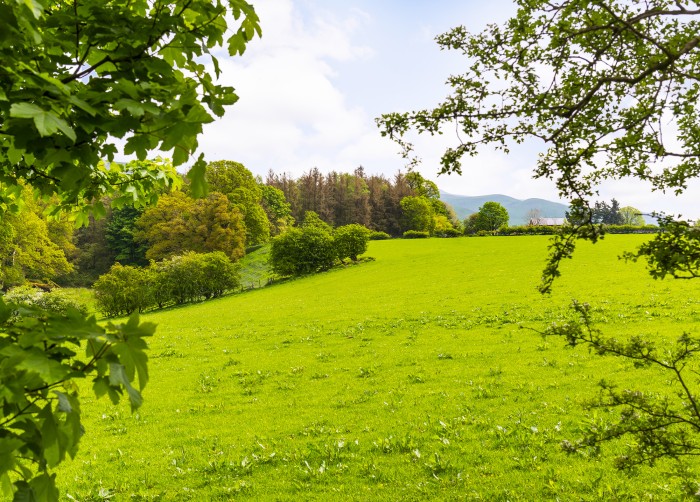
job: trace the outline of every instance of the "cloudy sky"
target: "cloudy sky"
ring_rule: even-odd
[[[362,165],[368,173],[392,175],[405,166],[395,144],[380,135],[373,119],[384,113],[430,107],[446,96],[445,79],[451,74],[463,72],[465,61],[457,54],[440,51],[433,37],[461,23],[471,31],[480,31],[488,23],[504,21],[516,10],[510,0],[258,0],[253,2],[261,18],[263,37],[252,42],[244,56],[222,61],[223,82],[236,88],[241,100],[228,110],[224,118],[207,126],[199,144],[209,160],[237,160],[262,177],[270,170],[298,175],[311,168],[349,172]],[[530,178],[539,145],[512,150],[510,155],[485,150],[477,157],[464,159],[463,176],[437,176],[440,153],[453,137],[421,138],[416,142],[421,174],[435,181],[442,190],[455,194],[480,195],[499,193],[522,199],[534,197],[558,200],[557,192],[549,181]],[[632,205],[644,211],[661,210],[700,218],[700,203],[697,196],[700,184],[693,185],[684,197],[678,198],[650,192],[648,186],[628,182],[607,184],[600,191],[601,200],[615,197],[624,205]]]

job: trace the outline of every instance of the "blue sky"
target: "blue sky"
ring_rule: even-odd
[[[487,23],[502,22],[516,11],[512,0],[261,0],[253,1],[263,27],[263,38],[252,42],[242,58],[222,60],[223,82],[236,88],[241,98],[221,120],[207,126],[200,143],[208,160],[235,159],[263,178],[268,169],[298,175],[314,166],[323,171],[351,171],[361,165],[370,173],[392,175],[405,166],[395,144],[380,136],[373,119],[385,112],[431,107],[448,94],[444,82],[450,74],[462,72],[466,61],[456,53],[440,51],[433,37],[461,23],[472,31],[481,31]],[[504,194],[518,198],[540,197],[557,201],[557,192],[549,181],[530,178],[541,145],[533,144],[513,149],[509,155],[484,149],[478,157],[465,159],[463,176],[437,176],[440,152],[455,139],[446,135],[437,138],[421,137],[416,142],[417,152],[423,161],[419,171],[447,192],[468,195]],[[632,205],[646,211],[683,212],[687,217],[700,218],[700,203],[691,196],[700,190],[700,182],[693,185],[682,199],[651,192],[644,184],[625,182],[608,183],[600,190],[600,199],[618,198],[622,205]]]

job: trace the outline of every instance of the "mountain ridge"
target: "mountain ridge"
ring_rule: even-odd
[[[529,217],[528,213],[533,210],[539,211],[539,216],[545,218],[563,218],[570,207],[561,203],[539,198],[518,199],[502,194],[494,194],[475,196],[468,196],[452,194],[441,190],[440,195],[441,200],[453,207],[460,220],[464,219],[476,211],[486,202],[492,201],[497,202],[504,206],[508,212],[510,225],[520,225],[527,224]]]

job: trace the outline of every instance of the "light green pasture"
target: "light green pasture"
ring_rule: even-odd
[[[671,476],[675,466],[669,462],[628,475],[614,470],[611,463],[623,444],[606,446],[599,457],[564,454],[558,443],[578,437],[580,424],[592,417],[580,405],[595,395],[602,376],[625,385],[648,386],[665,392],[672,391],[656,373],[636,371],[619,361],[565,348],[561,340],[544,340],[533,331],[565,316],[572,298],[593,303],[603,331],[620,337],[643,333],[661,341],[699,330],[700,299],[693,281],[651,281],[641,265],[616,260],[620,253],[644,241],[641,236],[609,236],[598,245],[581,245],[574,260],[565,263],[553,294],[544,298],[535,291],[547,251],[547,237],[508,237],[375,241],[368,248],[373,261],[196,305],[149,314],[144,318],[160,325],[150,344],[150,382],[144,393],[145,404],[135,415],[106,401],[83,398],[85,433],[78,456],[59,470],[59,484],[65,496],[87,500],[231,500],[489,500],[676,500],[683,495],[680,480]]]

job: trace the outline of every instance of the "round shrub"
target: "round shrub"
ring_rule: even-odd
[[[345,258],[349,258],[353,261],[357,261],[359,255],[366,252],[370,233],[369,229],[359,224],[349,224],[335,229],[334,234],[334,243],[338,259],[342,262]]]
[[[93,286],[98,309],[107,316],[114,316],[131,313],[137,310],[142,311],[151,305],[149,282],[150,276],[145,269],[131,266],[124,266],[116,262],[107,273],[100,276]]]
[[[370,241],[371,240],[386,240],[391,238],[391,237],[388,233],[380,231],[372,231],[369,236]]]
[[[221,251],[198,255],[197,259],[203,274],[200,293],[206,298],[218,297],[240,287],[240,277],[238,271],[238,267]]]
[[[322,270],[327,270],[333,266],[336,256],[336,252],[332,235],[324,229],[314,226],[299,228],[292,228],[272,240],[270,260],[273,271],[277,274],[283,276],[310,274]]]
[[[410,230],[403,233],[403,238],[408,239],[414,239],[427,238],[430,236],[429,232],[425,231],[420,231]]]

